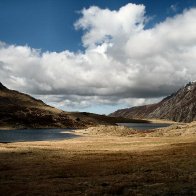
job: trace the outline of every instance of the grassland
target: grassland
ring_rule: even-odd
[[[196,180],[196,156],[195,158],[196,140],[195,134],[175,135],[170,136],[162,134],[140,135],[136,134],[122,137],[109,135],[101,135],[85,134],[80,131],[76,133],[82,137],[62,141],[44,142],[27,142],[0,144],[0,195],[4,196],[11,195],[134,195],[196,195]],[[173,129],[179,129],[174,127]]]

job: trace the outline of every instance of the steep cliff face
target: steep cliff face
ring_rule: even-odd
[[[152,119],[150,118],[164,119],[171,120],[179,122],[190,122],[196,120],[196,82],[190,82],[184,87],[180,89],[175,93],[165,98],[160,102],[155,104],[148,105],[135,107],[119,110],[109,115],[115,117],[137,118],[145,118]]]

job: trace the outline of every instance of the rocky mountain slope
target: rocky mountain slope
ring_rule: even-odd
[[[184,87],[180,89],[175,93],[165,98],[161,101],[158,103],[147,105],[135,107],[119,110],[109,115],[109,116],[116,117],[134,118],[143,119],[153,119],[151,118],[160,119],[164,119],[171,120],[179,122],[190,122],[196,120],[196,80],[195,82],[191,82],[189,83]]]
[[[11,90],[7,88],[0,83],[0,128],[82,128],[104,124],[114,124],[118,122],[132,122],[133,120],[126,119],[122,118],[110,117],[104,115],[100,115],[88,113],[82,112],[84,113],[76,112],[65,112],[45,104],[43,101],[34,98],[26,94],[17,91]]]

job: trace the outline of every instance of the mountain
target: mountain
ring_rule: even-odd
[[[114,124],[118,122],[137,122],[137,120],[124,119],[124,118],[109,117],[104,115],[100,115],[89,113],[71,112],[67,112],[57,109],[46,104],[42,101],[34,98],[26,94],[6,88],[1,82],[0,85],[0,128],[84,128],[101,124],[104,125],[110,124]]]
[[[180,89],[176,92],[165,98],[161,101],[158,103],[147,105],[135,107],[124,109],[122,109],[110,114],[109,116],[116,117],[132,118],[145,119],[153,119],[151,118],[160,119],[164,119],[171,120],[179,122],[190,122],[196,120],[196,81],[195,81],[187,84],[187,85]]]

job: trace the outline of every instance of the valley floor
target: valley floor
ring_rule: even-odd
[[[195,135],[174,136],[170,137],[149,135],[150,136],[139,135],[135,135],[131,137],[127,137],[82,134],[78,132],[81,137],[62,141],[44,142],[27,142],[0,144],[0,193],[2,196],[6,195],[134,195],[196,195],[196,158],[195,160],[196,139]]]

